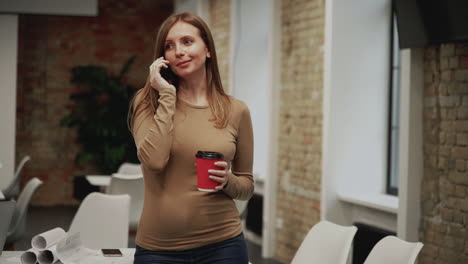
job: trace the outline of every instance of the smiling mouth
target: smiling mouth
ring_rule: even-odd
[[[181,66],[185,65],[191,61],[192,60],[185,60],[187,61],[183,61],[177,64],[177,66]]]

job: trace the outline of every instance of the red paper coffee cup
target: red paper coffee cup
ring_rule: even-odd
[[[224,161],[224,157],[223,154],[217,152],[203,151],[198,151],[196,155],[197,179],[198,190],[203,191],[212,192],[216,192],[215,187],[219,185],[220,183],[210,179],[208,170],[212,169],[215,170],[222,170],[223,168],[215,165],[214,163],[218,161]]]

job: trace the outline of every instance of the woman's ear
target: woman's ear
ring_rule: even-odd
[[[211,55],[209,51],[208,51],[206,56],[207,58],[211,58]]]

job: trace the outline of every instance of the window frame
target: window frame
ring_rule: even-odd
[[[386,193],[392,195],[398,196],[399,187],[398,186],[399,182],[398,178],[399,170],[399,132],[400,134],[399,122],[400,118],[399,114],[399,105],[400,83],[399,85],[401,67],[401,63],[399,59],[395,59],[395,55],[399,56],[398,34],[396,24],[396,15],[393,9],[392,12],[390,27],[390,40],[391,44],[390,53],[390,61],[389,95],[388,134],[387,179],[386,180]],[[396,60],[398,64],[394,64]],[[397,96],[393,95],[397,92]],[[399,89],[396,92],[395,89]],[[396,182],[396,185],[392,184]],[[398,52],[398,54],[394,53]],[[396,118],[394,123],[394,119]]]

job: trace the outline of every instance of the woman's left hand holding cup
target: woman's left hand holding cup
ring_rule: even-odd
[[[214,163],[215,165],[222,168],[221,170],[213,170],[211,169],[208,171],[210,175],[210,179],[212,180],[220,183],[220,185],[216,187],[215,186],[216,190],[221,190],[225,187],[228,182],[229,178],[229,172],[230,166],[228,165],[230,164],[225,161],[218,161]]]

